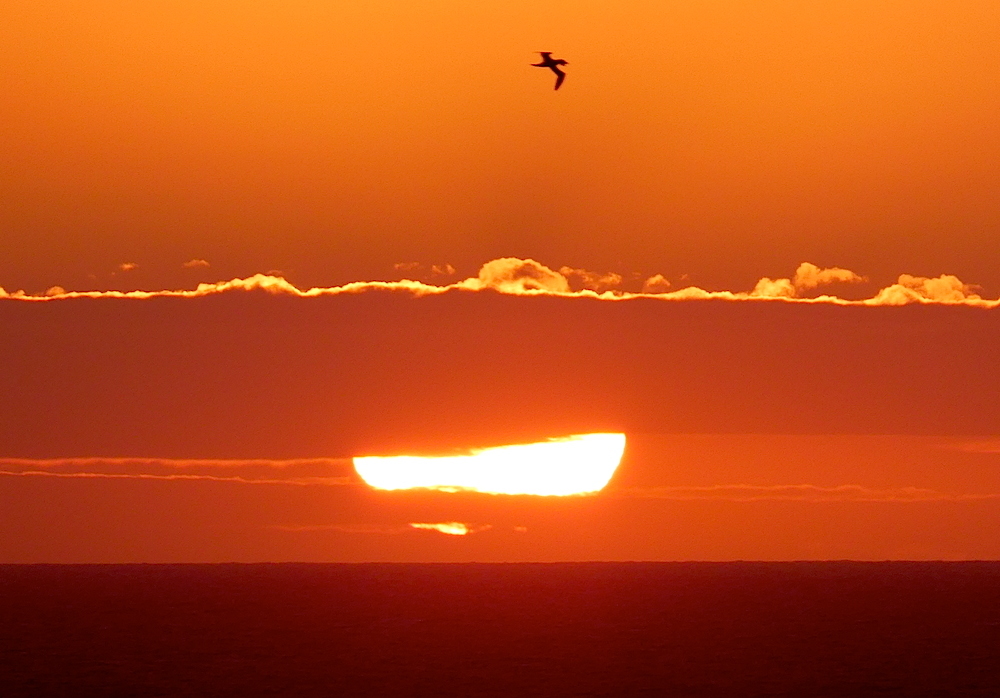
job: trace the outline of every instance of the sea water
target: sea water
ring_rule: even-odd
[[[1000,562],[829,562],[729,563],[391,564],[45,565],[0,566],[0,693],[6,697],[52,695],[151,696],[737,696],[994,696],[1000,694]]]

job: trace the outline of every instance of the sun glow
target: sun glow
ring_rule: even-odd
[[[357,473],[369,485],[377,489],[394,490],[422,488],[448,492],[471,491],[495,494],[568,495],[595,493],[604,488],[618,467],[625,449],[625,434],[586,434],[538,443],[513,445],[477,450],[467,455],[432,457],[403,456],[387,457],[356,457],[353,462]]]

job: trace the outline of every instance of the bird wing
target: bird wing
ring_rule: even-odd
[[[557,77],[554,89],[558,90],[567,75],[557,67],[552,67],[552,70],[556,73]]]
[[[548,60],[551,55],[552,52],[538,52],[543,58],[544,60]]]

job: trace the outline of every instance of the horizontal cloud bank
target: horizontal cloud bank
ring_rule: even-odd
[[[200,284],[192,290],[130,291],[68,291],[56,285],[40,296],[30,295],[21,291],[7,292],[0,286],[0,298],[30,301],[46,301],[71,298],[115,298],[198,297],[235,291],[259,291],[305,297],[353,294],[369,291],[395,291],[420,296],[457,292],[493,291],[511,295],[584,297],[616,301],[640,298],[652,298],[676,301],[706,299],[737,301],[776,301],[871,306],[895,306],[911,304],[967,305],[988,308],[998,307],[1000,300],[983,299],[974,287],[949,274],[931,278],[902,274],[895,283],[881,289],[871,298],[856,300],[843,299],[834,294],[807,296],[818,288],[838,284],[854,284],[866,281],[865,277],[842,268],[822,268],[807,262],[802,263],[790,278],[761,278],[752,290],[744,292],[710,291],[691,286],[671,291],[669,280],[658,274],[645,279],[640,293],[622,291],[623,277],[616,273],[599,273],[563,266],[557,271],[533,260],[510,257],[493,260],[483,265],[477,276],[446,285],[437,285],[415,280],[354,282],[335,287],[300,289],[280,276],[257,274],[248,278]],[[446,264],[442,269],[434,265],[432,276],[453,274],[455,269]],[[396,265],[403,272],[410,264]],[[192,260],[191,265],[203,260]]]

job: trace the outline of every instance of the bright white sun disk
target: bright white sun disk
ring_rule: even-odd
[[[625,447],[625,434],[588,434],[555,439],[540,443],[513,445],[477,450],[467,455],[432,457],[403,456],[387,457],[354,457],[354,468],[365,482],[376,489],[395,490],[421,488],[452,492],[469,491],[497,494],[568,495],[598,492],[605,487],[620,463]]]

